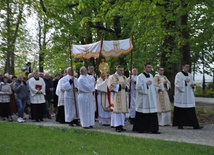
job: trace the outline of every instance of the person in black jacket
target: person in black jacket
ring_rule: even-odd
[[[53,93],[53,101],[54,113],[56,113],[57,109],[58,100],[58,96],[56,94],[56,90],[58,83],[58,82],[60,78],[60,74],[56,74],[55,77],[54,81],[53,82],[53,90],[54,88]]]
[[[53,98],[53,90],[54,90],[52,81],[50,77],[50,74],[49,73],[45,73],[44,76],[44,80],[46,88],[45,90],[46,90],[45,100],[46,100],[45,115],[45,117],[49,118],[50,120],[51,118],[50,111],[51,101]]]

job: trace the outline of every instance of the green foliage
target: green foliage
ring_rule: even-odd
[[[208,83],[207,88],[208,89],[214,89],[214,83],[212,82],[210,83]]]
[[[23,41],[23,38],[21,37],[25,32],[24,27],[23,29],[22,25],[25,21],[24,16],[23,14],[25,1],[19,0],[21,1],[2,1],[0,10],[1,10],[0,19],[1,23],[0,24],[0,46],[1,56],[0,60],[5,66],[4,72],[7,72],[11,74],[14,74],[14,70],[15,64],[14,62],[16,49],[16,43],[19,39]]]
[[[164,62],[165,66],[169,72],[174,74],[176,65],[179,66],[182,56],[179,49],[185,45],[190,45],[191,59],[195,67],[194,70],[199,71],[199,66],[203,63],[207,69],[207,72],[211,73],[211,68],[209,64],[214,61],[214,42],[213,11],[214,5],[213,0],[198,1],[194,0],[156,0],[152,1],[148,0],[115,0],[111,1],[95,0],[41,0],[40,2],[31,0],[14,1],[14,5],[11,10],[10,18],[12,25],[8,34],[4,26],[6,22],[6,15],[0,13],[0,19],[4,19],[0,26],[0,40],[2,40],[0,48],[1,53],[0,60],[4,65],[7,52],[8,54],[6,39],[13,36],[15,28],[13,24],[16,20],[17,12],[17,8],[16,4],[24,7],[28,12],[22,16],[21,24],[18,36],[14,51],[22,51],[24,56],[15,58],[16,71],[26,61],[34,62],[35,68],[38,68],[38,62],[39,54],[43,56],[42,65],[45,71],[55,72],[59,72],[70,65],[70,44],[84,44],[99,41],[101,37],[106,40],[116,40],[128,38],[133,36],[133,42],[134,46],[133,55],[133,66],[142,71],[144,62],[151,62],[154,68]],[[113,74],[116,64],[123,63],[127,72],[131,67],[130,61],[131,57],[128,53],[118,59],[112,58],[105,59],[109,63],[111,70]],[[39,28],[37,23],[36,37],[31,36],[26,32],[24,24],[29,16],[33,14],[36,16],[36,20],[41,24]],[[181,24],[181,17],[188,14],[188,20],[187,24]],[[1,1],[0,10],[6,10],[5,1]],[[183,36],[182,32],[186,30],[189,32],[189,38]],[[83,66],[91,61],[100,63],[95,60],[84,60]],[[79,66],[75,58],[73,58],[73,67]],[[28,53],[32,54],[33,56],[25,58]],[[40,3],[43,2],[46,12]],[[97,69],[99,64],[95,64]]]
[[[214,98],[214,91],[212,83],[210,83],[206,88],[206,89],[204,92],[200,86],[198,86],[196,87],[195,96],[198,97],[205,97]]]
[[[197,64],[195,65],[197,66],[201,64],[204,64],[207,69],[205,70],[210,70],[207,72],[212,72],[211,69],[210,63],[212,63],[214,59],[214,52],[213,54],[214,48],[213,44],[214,42],[214,37],[213,39],[214,33],[213,22],[214,18],[213,16],[214,8],[213,1],[204,1],[203,3],[199,3],[194,6],[190,12],[190,22],[189,26],[191,27],[191,50],[193,63]],[[198,66],[194,69],[197,71],[200,71]]]

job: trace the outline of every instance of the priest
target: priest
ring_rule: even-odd
[[[188,72],[189,70],[189,64],[187,63],[183,63],[182,67],[182,71],[177,73],[175,79],[175,94],[174,105],[174,109],[173,126],[178,126],[178,129],[185,129],[182,127],[186,126],[190,126],[194,128],[195,129],[200,129],[203,127],[199,126],[199,124],[196,115],[195,106],[195,102],[194,89],[196,85],[195,84],[193,80],[192,75]]]
[[[110,100],[110,92],[107,86],[107,81],[108,79],[105,73],[101,73],[101,77],[97,79],[97,82],[95,88],[97,91],[97,99],[98,109],[99,119],[99,123],[100,123],[105,126],[110,126],[111,118]]]
[[[131,88],[129,85],[130,89],[130,96],[131,94],[129,104],[130,104],[129,107],[129,119],[128,119],[131,124],[135,123],[134,122],[135,115],[136,113],[135,109],[136,97],[136,84],[138,72],[139,71],[135,68],[133,68],[132,71],[131,79],[129,76],[128,81],[131,86]]]
[[[65,122],[69,123],[70,126],[74,126],[74,124],[78,126],[80,125],[78,119],[79,121],[79,116],[77,100],[77,89],[78,87],[77,78],[74,77],[73,74],[74,73],[72,68],[70,67],[69,67],[65,70],[67,70],[67,75],[62,78],[61,81],[61,85],[63,90],[65,90],[64,97],[64,102],[65,118]]]
[[[62,77],[58,82],[56,89],[56,95],[58,96],[58,100],[57,107],[58,107],[56,117],[56,121],[60,123],[65,123],[65,117],[64,102],[64,94],[65,90],[63,89],[62,88]],[[63,77],[67,75],[67,70],[65,69],[62,74]]]
[[[45,97],[46,92],[45,89],[45,84],[44,80],[40,77],[39,76],[39,72],[37,71],[35,71],[33,75],[35,76],[31,78],[30,77],[29,82],[30,95],[31,111],[32,119],[34,119],[37,121],[35,122],[43,121],[43,118],[45,110],[45,102],[46,104]]]
[[[170,82],[164,74],[164,68],[160,66],[157,69],[157,73],[154,78],[154,85],[158,87],[157,101],[158,115],[158,121],[160,126],[170,126],[171,124],[171,105],[168,94],[168,90],[170,89],[171,84]]]
[[[110,91],[111,91],[111,107],[113,111],[112,110],[111,122],[111,126],[114,127],[117,132],[125,131],[124,127],[123,129],[125,122],[125,114],[128,113],[128,81],[126,77],[125,75],[124,77],[124,67],[120,65],[116,67],[116,70],[115,74],[111,75],[109,78],[108,86]]]
[[[138,75],[137,79],[136,88],[137,93],[136,98],[136,112],[135,121],[133,127],[133,131],[143,133],[147,133],[160,134],[159,129],[157,114],[157,100],[156,102],[157,89],[154,85],[153,76],[151,73],[152,69],[152,67],[150,63],[146,63],[144,66],[144,72],[139,75]]]
[[[79,110],[80,118],[80,122],[82,127],[86,129],[93,128],[93,127],[95,124],[95,112],[94,97],[93,93],[95,89],[95,80],[93,76],[87,74],[87,70],[85,67],[81,67],[80,70],[80,76],[78,79],[78,93],[79,91],[78,100]]]

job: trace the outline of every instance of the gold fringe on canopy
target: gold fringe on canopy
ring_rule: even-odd
[[[75,58],[82,58],[89,59],[93,57],[94,58],[99,58],[100,54],[101,46],[101,41],[96,42],[91,44],[81,45],[72,45],[72,50],[71,48],[72,53]]]
[[[132,42],[131,39],[126,39],[122,40],[108,41],[103,41],[103,47],[101,53],[103,57],[113,57],[117,58],[121,56],[122,55],[129,53],[133,48]]]
[[[117,58],[132,51],[133,48],[132,41],[129,37],[129,39],[120,40],[106,41],[99,41],[91,44],[81,45],[72,45],[72,50],[71,48],[72,53],[75,58],[82,58],[89,59],[93,57],[94,58],[98,58],[100,57],[100,53],[103,57],[113,57]]]

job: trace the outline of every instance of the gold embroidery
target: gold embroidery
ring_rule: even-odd
[[[118,41],[113,41],[113,46],[114,50],[119,51],[120,51],[120,42]]]
[[[85,44],[84,49],[85,54],[88,54],[89,52],[89,47],[90,46],[86,45]]]

